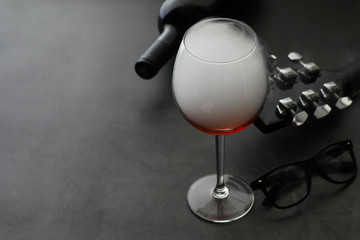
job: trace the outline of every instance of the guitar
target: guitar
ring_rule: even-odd
[[[269,133],[287,126],[292,125],[298,127],[306,124],[312,121],[321,119],[351,106],[354,100],[360,93],[360,59],[334,71],[322,71],[314,62],[304,62],[302,57],[299,53],[291,52],[288,56],[290,67],[283,68],[277,67],[277,59],[275,55],[270,55],[267,62],[270,70],[269,75],[269,85],[267,97],[262,111],[254,123],[259,130],[265,133]]]

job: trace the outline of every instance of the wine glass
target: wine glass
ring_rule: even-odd
[[[216,137],[216,153],[217,173],[200,178],[192,184],[188,191],[187,197],[189,206],[194,213],[203,219],[214,222],[229,222],[241,218],[250,210],[254,202],[254,195],[249,185],[242,179],[229,175],[224,175],[225,135],[236,133],[248,127],[258,116],[265,100],[267,89],[267,72],[261,46],[254,31],[244,23],[230,18],[212,18],[201,21],[190,28],[184,35],[176,57],[173,73],[173,93],[175,101],[184,118],[197,129]]]

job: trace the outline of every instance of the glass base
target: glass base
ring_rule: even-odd
[[[208,221],[222,223],[233,221],[242,217],[248,213],[254,204],[254,195],[249,185],[244,180],[228,175],[224,175],[225,184],[229,191],[228,197],[222,198],[214,198],[213,191],[216,185],[217,179],[216,174],[202,177],[193,183],[188,190],[187,198],[190,209],[198,216]]]

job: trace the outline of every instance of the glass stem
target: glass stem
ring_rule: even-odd
[[[213,195],[215,198],[222,199],[227,197],[229,193],[228,189],[225,185],[224,174],[225,154],[225,136],[223,135],[216,135],[216,155],[217,175],[217,181],[215,189],[213,191]]]

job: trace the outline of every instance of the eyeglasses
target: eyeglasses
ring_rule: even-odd
[[[291,207],[296,205],[303,201],[309,194],[311,187],[311,174],[315,171],[326,181],[336,184],[342,184],[351,182],[356,177],[357,171],[356,159],[353,150],[353,145],[350,140],[346,140],[329,145],[313,157],[307,160],[286,164],[274,169],[253,181],[251,184],[253,190],[261,189],[266,197],[263,203],[266,206],[274,206],[282,209]]]

